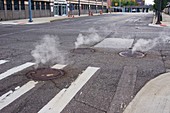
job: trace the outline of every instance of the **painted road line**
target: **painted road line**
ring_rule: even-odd
[[[1,100],[2,100],[8,96],[9,95],[13,93],[13,91],[11,90],[1,96],[0,99]]]
[[[66,89],[65,88],[61,90],[53,99],[48,102],[48,104],[43,107],[38,113],[44,113],[48,113],[52,108],[57,107],[55,105],[58,100],[59,102],[59,100],[63,95],[65,93]],[[57,113],[57,112],[56,111],[56,113]],[[47,111],[48,111],[48,112],[47,112]]]
[[[8,94],[10,95],[5,98],[2,98],[0,101],[0,111],[2,109],[11,103],[24,94],[30,90],[35,87],[35,85],[39,82],[30,81],[17,90],[10,94]]]
[[[60,113],[71,100],[76,94],[85,84],[100,68],[96,67],[89,67],[80,75],[79,75],[77,79],[70,85],[68,89],[64,89],[59,92],[54,98],[41,109],[38,113]]]
[[[22,70],[34,65],[35,63],[28,62],[24,64],[13,68],[8,70],[5,72],[1,74],[0,75],[0,80],[1,80],[9,76]]]
[[[57,64],[53,66],[50,68],[57,69],[62,69],[67,65]]]
[[[0,60],[0,65],[8,62],[8,60]]]

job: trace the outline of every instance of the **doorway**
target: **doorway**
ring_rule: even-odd
[[[66,15],[66,8],[67,4],[55,4],[54,7],[54,15],[58,16],[62,16]]]

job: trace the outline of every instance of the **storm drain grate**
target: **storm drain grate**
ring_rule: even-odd
[[[124,51],[119,53],[120,56],[125,57],[137,58],[141,58],[145,56],[145,54],[141,52],[137,51],[133,52],[133,54],[130,50],[128,51]]]
[[[64,71],[59,69],[45,68],[37,68],[39,69],[32,70],[30,71],[26,74],[27,78],[38,81],[45,81],[54,79],[59,78],[64,75]]]
[[[90,48],[75,48],[77,49],[72,49],[71,51],[72,53],[85,54],[94,53],[96,51],[94,49]]]

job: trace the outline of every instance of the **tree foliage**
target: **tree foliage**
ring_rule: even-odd
[[[159,10],[160,2],[161,4],[161,11],[165,8],[168,2],[168,0],[154,0],[154,4],[153,7],[155,10]]]
[[[116,3],[119,7],[119,2],[121,6],[135,6],[139,4],[134,0],[112,0],[112,6],[115,6]]]

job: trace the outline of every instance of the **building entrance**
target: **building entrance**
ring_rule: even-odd
[[[67,4],[63,4],[55,3],[54,8],[54,15],[57,16],[65,16],[66,14],[66,8]]]

